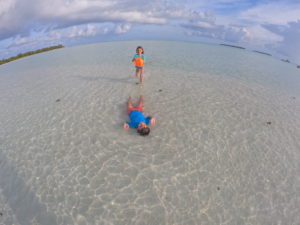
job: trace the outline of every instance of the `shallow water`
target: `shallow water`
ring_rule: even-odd
[[[103,43],[62,49],[28,57],[0,67],[0,178],[0,223],[9,224],[162,224],[174,225],[211,224],[297,224],[300,219],[300,181],[299,177],[300,167],[300,115],[300,71],[295,66],[261,54],[227,47],[183,42],[140,41]],[[149,137],[139,137],[134,130],[124,131],[121,126],[126,119],[125,104],[131,94],[137,103],[139,94],[144,94],[146,115],[156,116],[157,125],[152,128]],[[142,87],[135,84],[134,69],[130,61],[135,51],[136,45],[144,45],[148,61],[145,68],[145,83]]]

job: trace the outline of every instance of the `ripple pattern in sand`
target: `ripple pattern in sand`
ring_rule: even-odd
[[[79,50],[71,47],[68,58],[64,58],[61,65],[40,67],[28,72],[21,70],[13,78],[6,77],[7,89],[1,85],[1,151],[1,161],[0,204],[5,215],[0,218],[2,224],[126,224],[130,225],[155,224],[169,225],[218,224],[297,224],[300,201],[299,196],[300,181],[298,177],[300,156],[299,133],[300,120],[299,115],[300,108],[299,97],[255,83],[231,77],[220,77],[190,69],[186,70],[179,65],[175,68],[160,67],[150,62],[145,74],[146,78],[144,87],[137,86],[131,69],[124,63],[115,68],[102,56],[100,64],[92,57],[83,62],[76,58]],[[147,139],[140,137],[132,130],[125,132],[120,128],[126,119],[125,104],[129,95],[133,95],[136,102],[138,94],[145,94],[145,112],[156,117],[157,123]],[[99,46],[85,46],[89,54],[96,54]],[[125,57],[122,52],[134,47],[136,43],[128,43],[117,57]],[[110,47],[105,45],[105,51],[109,51]]]

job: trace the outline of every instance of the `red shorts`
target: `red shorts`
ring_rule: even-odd
[[[141,106],[138,106],[134,107],[128,107],[127,110],[128,115],[130,112],[135,110],[141,112],[142,114],[142,107]]]

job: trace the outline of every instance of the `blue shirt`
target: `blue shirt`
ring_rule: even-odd
[[[146,61],[146,56],[145,58],[144,54],[142,54],[141,57],[144,61],[145,63]],[[140,57],[138,54],[135,54],[133,58],[134,59]]]
[[[142,122],[146,124],[147,126],[150,123],[151,117],[147,117],[145,118],[143,114],[141,112],[134,110],[129,113],[129,117],[131,121],[129,123],[127,120],[127,124],[131,127],[129,128],[138,128],[139,123]]]

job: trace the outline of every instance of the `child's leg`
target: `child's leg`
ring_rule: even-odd
[[[136,70],[136,76],[139,81],[141,80],[141,75],[142,69],[138,68]]]
[[[136,73],[135,74],[137,79],[139,79],[139,69],[136,69]]]
[[[140,83],[143,83],[144,75],[144,66],[140,71],[140,78],[139,76],[140,79]]]

